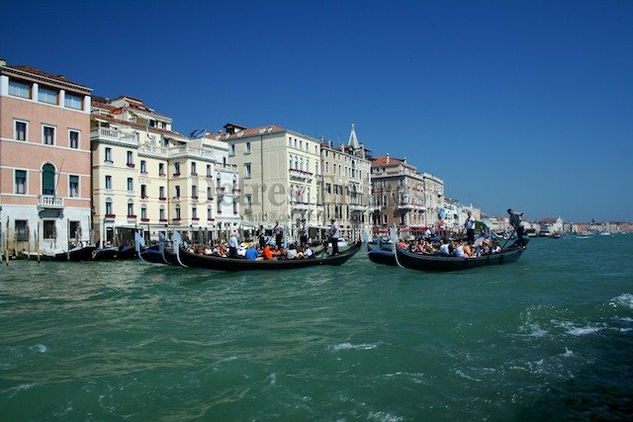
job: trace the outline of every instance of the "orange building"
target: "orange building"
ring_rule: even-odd
[[[0,220],[2,227],[2,246],[12,252],[30,248],[33,252],[37,247],[43,251],[66,251],[71,243],[90,242],[91,214],[91,180],[90,127],[91,89],[59,75],[52,74],[27,66],[8,65],[4,60],[0,60]]]

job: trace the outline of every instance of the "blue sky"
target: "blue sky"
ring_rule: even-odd
[[[175,129],[185,133],[197,128],[220,129],[228,120],[252,127],[274,123],[313,136],[346,142],[353,121],[360,139],[378,155],[406,156],[409,162],[444,179],[446,195],[498,216],[508,207],[524,210],[530,219],[557,215],[566,220],[633,220],[633,1],[428,2],[276,1],[258,2],[19,2],[3,5],[4,24],[0,26],[0,55],[10,64],[28,64],[90,85],[96,94],[111,97],[123,94],[139,97],[156,110],[173,117]]]

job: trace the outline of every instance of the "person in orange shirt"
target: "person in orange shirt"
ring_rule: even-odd
[[[271,259],[273,258],[273,254],[271,248],[269,244],[267,244],[264,246],[263,253],[263,258],[266,259]]]

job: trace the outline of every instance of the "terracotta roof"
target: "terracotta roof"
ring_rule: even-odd
[[[222,140],[238,139],[244,137],[254,136],[272,133],[277,133],[282,132],[286,129],[277,125],[271,125],[255,128],[246,129],[233,134],[224,134],[219,138]]]
[[[143,100],[138,98],[127,95],[121,95],[111,100],[113,101],[119,99],[123,99],[123,98],[134,101],[135,102],[143,103]]]
[[[411,167],[413,167],[403,161],[405,160],[394,157],[388,156],[380,156],[378,157],[373,158],[372,162],[372,166],[382,166],[403,165]]]
[[[12,69],[18,70],[24,72],[30,73],[35,75],[51,79],[65,83],[71,84],[90,89],[88,86],[84,85],[68,79],[62,75],[58,74],[53,74],[34,68],[30,66],[22,65],[8,65],[5,67]]]
[[[93,100],[91,103],[91,106],[95,108],[99,108],[108,110],[111,112],[113,112],[118,108],[109,104],[96,101]]]

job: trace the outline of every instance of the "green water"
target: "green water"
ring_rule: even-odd
[[[362,253],[341,267],[322,267],[273,273],[223,273],[143,264],[139,262],[52,263],[14,262],[0,268],[0,420],[191,420],[358,420],[381,421],[440,420],[627,419],[633,404],[633,235],[616,235],[589,238],[535,239],[517,264],[444,274],[430,274],[371,264]]]

